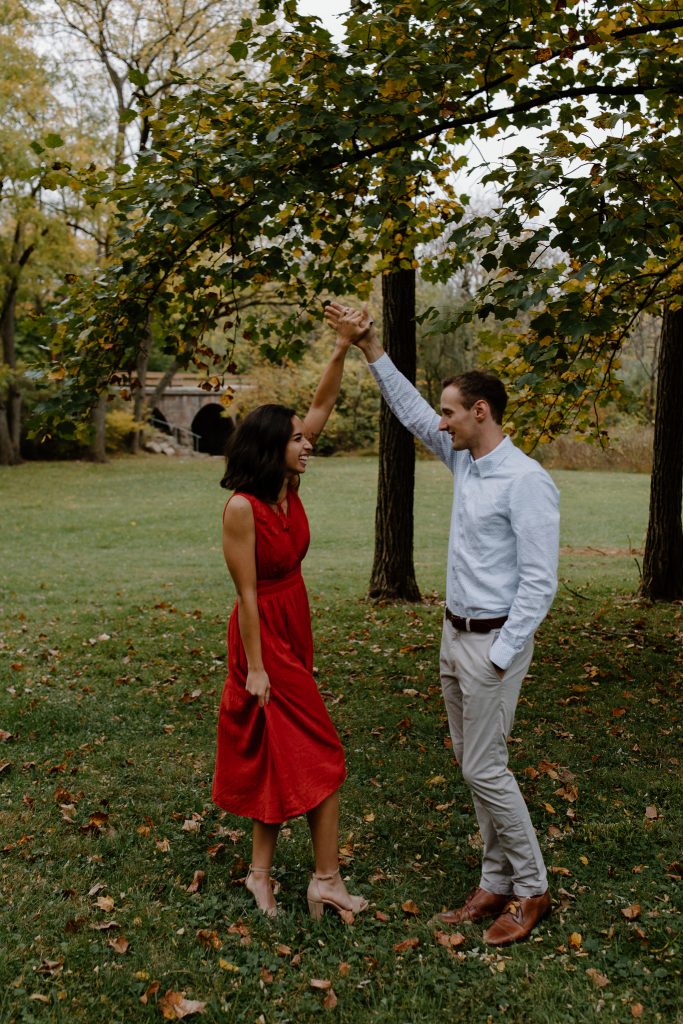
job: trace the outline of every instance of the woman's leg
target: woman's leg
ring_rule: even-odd
[[[276,844],[280,828],[280,824],[267,824],[254,819],[252,834],[252,854],[251,867],[245,885],[254,897],[258,907],[266,912],[271,911],[276,907],[270,876]]]
[[[307,813],[307,817],[312,839],[315,861],[315,873],[309,887],[309,903],[317,902],[322,912],[320,901],[327,902],[338,909],[357,913],[367,908],[367,902],[362,897],[350,895],[339,873],[338,840],[339,808],[339,795],[336,791]]]

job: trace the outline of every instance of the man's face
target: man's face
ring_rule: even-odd
[[[449,385],[443,391],[441,397],[441,418],[439,422],[439,430],[447,431],[451,438],[453,449],[457,451],[471,449],[475,444],[480,433],[481,411],[478,407],[481,403],[475,402],[470,409],[466,409],[462,402],[460,391],[455,385]]]

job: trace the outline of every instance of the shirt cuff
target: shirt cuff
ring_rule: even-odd
[[[492,662],[502,670],[506,670],[519,652],[511,646],[499,635],[492,644],[489,653],[489,657]]]
[[[372,374],[379,378],[383,378],[395,368],[389,356],[386,352],[383,352],[381,356],[373,362],[367,364]]]

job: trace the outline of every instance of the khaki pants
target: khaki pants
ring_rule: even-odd
[[[483,634],[458,631],[445,619],[442,637],[440,665],[442,687],[454,752],[462,770],[463,778],[471,790],[484,848],[480,886],[490,892],[525,897],[540,895],[547,890],[547,876],[537,838],[524,800],[508,764],[507,737],[512,729],[519,692],[533,655],[533,638],[518,655],[500,680],[487,654],[499,631]]]

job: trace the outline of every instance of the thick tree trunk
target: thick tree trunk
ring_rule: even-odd
[[[642,594],[652,600],[670,601],[683,599],[683,537],[682,514],[683,492],[683,309],[673,310],[665,309],[663,319],[659,354],[653,460],[648,528],[644,554]]]
[[[368,597],[375,599],[420,601],[420,592],[416,581],[413,559],[413,511],[415,468],[415,449],[413,437],[395,418],[383,400],[380,411],[378,492],[375,522],[375,550]],[[399,369],[414,383],[416,372],[415,271],[401,270],[382,277],[383,308],[383,337],[385,349]]]

